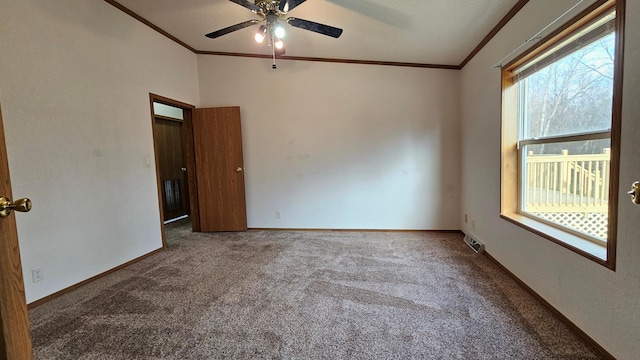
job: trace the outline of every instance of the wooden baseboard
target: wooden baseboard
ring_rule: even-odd
[[[390,229],[337,229],[315,228],[248,228],[249,231],[300,231],[309,232],[313,231],[318,232],[386,232],[409,233],[458,233],[463,234],[462,230],[451,230],[447,229],[443,230],[408,230],[396,229],[398,230]]]
[[[617,359],[605,349],[563,314],[519,278],[485,250],[484,254],[500,268],[504,271],[535,298],[541,303],[552,313],[556,316],[581,338],[584,341],[598,354],[604,359],[616,360]]]
[[[92,282],[96,280],[126,267],[146,258],[156,254],[166,249],[162,247],[132,260],[85,280],[70,286],[45,297],[38,300],[32,302],[27,305],[27,309],[33,309],[63,295],[79,288]]]

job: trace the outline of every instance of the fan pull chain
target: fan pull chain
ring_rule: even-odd
[[[272,56],[273,60],[272,69],[277,69],[276,61],[275,44],[273,40],[273,33],[271,33],[270,38],[271,36],[271,40]]]

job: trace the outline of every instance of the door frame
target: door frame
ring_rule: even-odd
[[[0,359],[32,359],[32,346],[29,329],[30,324],[28,316],[18,238],[14,211],[8,217],[0,219],[2,225],[0,229],[2,240],[0,244]],[[0,106],[0,175],[0,195],[12,199],[11,186],[1,108]]]
[[[192,116],[196,106],[159,95],[151,93],[149,93],[153,141],[154,145],[154,158],[156,173],[158,195],[160,223],[162,236],[163,248],[167,248],[164,226],[164,218],[162,190],[162,184],[158,159],[158,141],[156,133],[156,117],[153,104],[155,102],[179,108],[183,110],[184,114],[184,119],[182,127],[182,139],[183,155],[185,158],[185,166],[187,169],[187,184],[189,195],[189,207],[192,224],[192,231],[196,232],[200,230],[200,222],[197,193],[197,186],[195,174],[195,164],[192,125]]]

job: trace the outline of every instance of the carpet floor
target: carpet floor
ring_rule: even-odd
[[[491,261],[467,247],[459,233],[253,231],[238,233],[192,233],[188,221],[167,225],[168,249],[29,311],[35,359],[427,359],[598,359],[597,355],[568,328]]]

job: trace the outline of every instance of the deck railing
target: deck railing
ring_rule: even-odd
[[[562,224],[606,240],[608,205],[608,193],[610,178],[610,149],[604,149],[603,154],[571,155],[564,149],[560,155],[536,155],[529,151],[525,158],[524,191],[523,210],[554,222]]]

